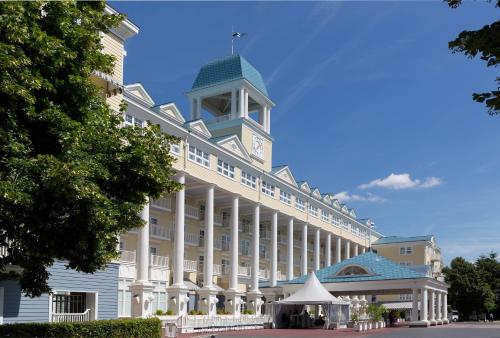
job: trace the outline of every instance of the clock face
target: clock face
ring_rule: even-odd
[[[256,135],[253,135],[252,150],[252,154],[260,158],[263,158],[264,156],[263,143],[263,139],[260,137]]]

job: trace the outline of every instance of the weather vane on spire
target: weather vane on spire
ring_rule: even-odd
[[[232,31],[231,48],[231,55],[234,55],[234,40],[238,38],[240,38],[246,35],[246,33],[244,33],[238,32],[234,30],[234,26],[232,26]]]

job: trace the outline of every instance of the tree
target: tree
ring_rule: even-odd
[[[475,31],[462,31],[455,40],[449,42],[449,48],[454,53],[463,53],[468,57],[473,58],[479,55],[481,60],[486,62],[487,67],[498,67],[500,60],[500,20]],[[500,114],[500,77],[497,77],[495,81],[498,85],[496,90],[488,92],[473,94],[473,100],[485,104],[490,115]],[[461,6],[462,0],[445,0],[452,9]],[[500,9],[500,0],[497,0],[495,7]]]
[[[91,81],[92,71],[112,72],[113,58],[102,53],[99,32],[106,32],[123,20],[122,16],[104,14],[105,2],[84,2],[68,1],[60,2],[39,1],[35,2],[0,2],[0,244],[7,245],[7,255],[0,258],[0,272],[9,264],[18,265],[21,269],[17,274],[22,289],[28,296],[37,296],[49,291],[47,268],[56,260],[66,260],[68,268],[90,273],[102,268],[116,256],[117,235],[144,224],[139,215],[147,196],[157,197],[162,193],[175,191],[180,186],[171,179],[173,158],[169,155],[170,143],[177,140],[161,132],[159,126],[149,124],[143,128],[121,128],[122,114],[112,111],[106,104],[101,92]]]
[[[500,262],[496,259],[497,255],[491,252],[488,256],[481,255],[474,264],[466,261],[461,257],[454,258],[451,262],[450,267],[444,267],[445,281],[451,285],[448,292],[449,298],[449,302],[453,309],[457,309],[463,318],[467,318],[473,314],[486,314],[500,308],[499,288],[500,282]]]

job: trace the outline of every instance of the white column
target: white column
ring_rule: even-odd
[[[256,204],[254,208],[253,220],[252,239],[253,247],[252,254],[253,252],[252,263],[252,287],[251,291],[257,292],[259,289],[259,268],[260,256],[259,258],[260,252],[259,241],[260,219],[260,204]]]
[[[238,117],[242,117],[244,116],[245,108],[245,90],[246,89],[242,88],[240,89],[239,90],[239,106]]]
[[[336,247],[336,262],[339,263],[340,263],[342,259],[341,258],[341,237],[337,236]]]
[[[359,248],[358,244],[356,242],[354,245],[354,256],[358,256]]]
[[[302,231],[302,264],[301,262],[302,275],[307,275],[308,271],[307,270],[307,262],[308,264],[307,255],[307,242],[308,244],[307,237],[307,231],[308,231],[307,227],[307,223],[306,222],[303,226]]]
[[[326,237],[325,252],[326,259],[325,264],[326,266],[330,266],[331,264],[331,233],[328,233]]]
[[[149,200],[148,198],[140,214],[141,219],[145,222],[144,226],[139,229],[138,240],[138,276],[137,278],[139,281],[146,282],[149,280],[149,221]]]
[[[268,115],[269,113],[269,109],[268,106],[264,106],[263,109],[263,128],[267,133],[269,129],[268,123],[269,123]]]
[[[350,240],[346,239],[345,248],[345,259],[349,259],[350,257]]]
[[[320,229],[318,228],[315,229],[314,246],[314,271],[318,271],[320,268]]]
[[[414,288],[413,290],[412,288],[412,306],[411,321],[415,322],[418,321],[418,289]]]
[[[201,118],[202,106],[202,98],[200,97],[198,97],[196,101],[197,103],[196,108],[195,119],[199,119]]]
[[[237,94],[236,89],[232,89],[231,94],[231,109],[230,114],[231,112],[231,118],[235,118],[237,113]]]
[[[445,318],[442,318],[442,296],[443,294],[439,292],[436,292],[437,302],[437,308],[436,315],[434,319],[438,320],[442,320]]]
[[[229,284],[229,290],[237,290],[238,286],[238,271],[239,267],[238,258],[238,249],[239,241],[238,237],[239,205],[239,196],[235,195],[232,199],[231,222],[231,272]]]
[[[195,98],[191,98],[190,103],[190,120],[195,120],[196,112],[196,100]]]
[[[271,129],[271,124],[270,111],[270,107],[268,107],[267,110],[267,132],[270,133]]]
[[[435,298],[436,295],[434,291],[433,290],[429,290],[429,294],[430,306],[430,311],[429,318],[431,322],[434,322],[436,319],[436,314],[435,309],[436,305]],[[440,298],[438,293],[437,295],[438,299],[438,303],[440,302]]]
[[[426,288],[422,288],[421,291],[421,296],[422,294],[421,301],[421,320],[419,321],[428,321],[428,291]]]
[[[447,300],[447,293],[442,293],[442,314],[441,319],[444,323],[448,323]]]
[[[204,260],[204,287],[208,288],[212,287],[213,281],[213,254],[214,232],[214,185],[208,185],[206,192],[205,219],[205,240],[204,247],[205,245]]]
[[[184,282],[183,278],[184,272],[184,238],[185,216],[185,173],[180,173],[177,180],[178,183],[182,184],[182,188],[176,192],[176,198],[175,230],[174,249],[175,247],[175,258],[173,282],[174,286],[184,286]]]
[[[249,98],[248,94],[249,95],[247,90],[245,90],[245,94],[244,96],[245,100],[244,111],[244,117],[247,118],[248,118],[248,104]]]
[[[288,246],[287,269],[287,279],[292,281],[293,277],[294,265],[293,259],[294,261],[294,250],[293,235],[294,221],[293,217],[290,217],[288,222],[287,237]]]
[[[366,248],[363,246],[362,245],[361,250],[361,251],[363,255],[366,251]]]
[[[278,213],[277,211],[273,211],[272,215],[271,224],[271,267],[270,286],[273,287],[277,285],[277,230],[278,224],[277,226],[278,218]]]

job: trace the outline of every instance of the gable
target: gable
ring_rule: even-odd
[[[311,190],[307,182],[304,181],[299,183],[299,187],[304,191],[308,193],[312,192],[311,191]]]
[[[336,199],[334,199],[332,204],[333,204],[334,207],[338,209],[342,208],[341,207],[341,206],[338,200]]]
[[[354,210],[355,209],[350,209],[349,211],[349,215],[354,218],[356,218],[356,214]]]
[[[194,132],[207,138],[211,138],[212,136],[208,129],[205,125],[202,120],[196,120],[194,121],[190,121],[185,124],[187,128]]]
[[[215,139],[215,143],[232,153],[247,161],[251,160],[250,156],[243,145],[239,139],[236,135],[232,135],[232,136],[221,138],[223,139]]]
[[[274,175],[279,178],[288,183],[294,186],[297,186],[297,184],[288,166],[284,166],[274,172]]]
[[[127,92],[147,103],[151,106],[153,106],[154,102],[150,95],[147,92],[141,83],[136,83],[134,84],[126,85],[125,88]]]
[[[324,194],[323,197],[323,201],[328,204],[331,204],[331,198],[329,194]]]
[[[153,111],[154,110],[161,113],[178,122],[183,124],[185,121],[182,115],[175,104],[176,103],[167,103],[157,106],[153,107]]]
[[[320,199],[321,199],[321,194],[318,188],[314,188],[314,191],[313,189],[312,194],[315,198]]]
[[[342,205],[341,210],[343,212],[347,214],[349,213],[349,211],[346,205]]]

